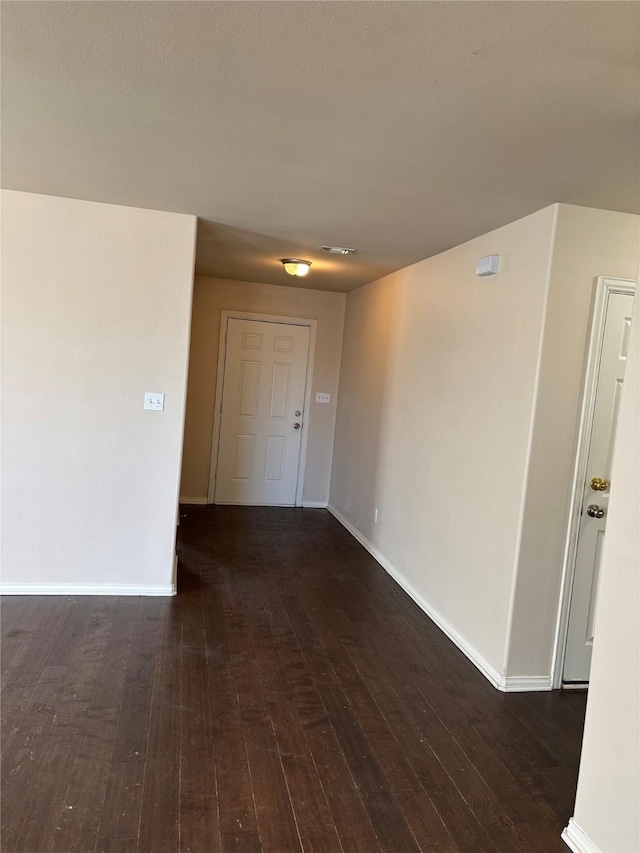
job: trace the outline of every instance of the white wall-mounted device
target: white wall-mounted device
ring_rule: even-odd
[[[477,260],[476,265],[476,275],[482,277],[493,275],[498,273],[500,256],[498,255],[490,255]]]
[[[145,392],[144,407],[145,410],[160,411],[164,411],[164,393],[156,392]]]
[[[329,403],[331,395],[328,393],[317,392],[315,398],[315,403]]]

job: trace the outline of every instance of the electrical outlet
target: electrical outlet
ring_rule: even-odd
[[[374,508],[373,513],[373,519],[374,523],[377,523],[378,519],[378,508]]]
[[[331,395],[328,393],[322,393],[318,392],[320,393],[316,393],[315,400],[316,403],[330,403]]]
[[[164,411],[164,393],[156,392],[145,392],[144,405],[144,410],[159,411]]]

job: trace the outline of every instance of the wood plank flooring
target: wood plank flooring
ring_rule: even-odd
[[[371,558],[325,510],[183,507],[179,539],[179,595],[173,598],[12,597],[2,601],[2,853],[290,853],[471,852],[567,853],[559,836],[573,809],[586,697],[581,693],[501,694],[495,690]]]

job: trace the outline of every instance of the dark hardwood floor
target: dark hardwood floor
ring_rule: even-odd
[[[179,595],[174,598],[12,597],[2,602],[2,853],[246,853],[420,851],[487,851],[567,852],[558,835],[572,813],[586,697],[580,693],[504,694],[497,692],[325,510],[185,507],[180,529]]]

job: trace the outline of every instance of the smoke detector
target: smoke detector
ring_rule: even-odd
[[[350,255],[355,253],[356,249],[342,247],[321,245],[319,246],[319,250],[327,254]]]

